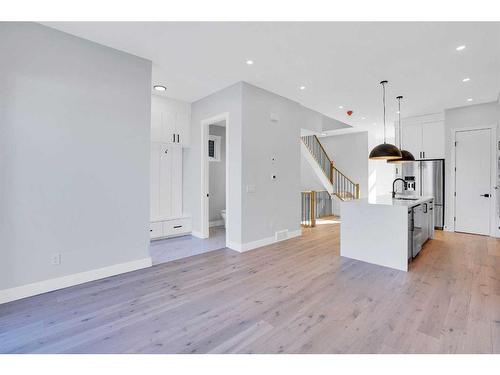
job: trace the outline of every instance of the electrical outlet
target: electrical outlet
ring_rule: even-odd
[[[59,253],[54,253],[56,254],[52,254],[51,259],[51,264],[54,265],[60,265],[61,263],[61,254]]]

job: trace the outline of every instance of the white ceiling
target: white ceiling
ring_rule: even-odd
[[[245,81],[297,101],[306,106],[354,126],[369,127],[382,119],[380,79],[388,79],[388,121],[394,120],[397,95],[403,95],[402,117],[438,112],[444,109],[496,100],[500,91],[500,23],[425,23],[350,22],[304,23],[296,22],[248,23],[102,22],[50,22],[44,24],[58,29],[153,61],[153,84],[167,85],[166,96],[192,102],[241,80]],[[454,49],[463,43],[468,47],[459,53]],[[349,109],[355,111],[350,118],[344,112]],[[255,63],[250,66],[244,62],[249,58]],[[471,77],[468,83],[461,82],[464,77]],[[468,103],[466,98],[473,98],[474,102]],[[306,86],[305,90],[298,89],[302,85]]]

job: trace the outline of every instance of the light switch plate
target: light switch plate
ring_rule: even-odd
[[[279,121],[279,117],[278,114],[274,113],[271,113],[270,116],[270,120],[273,122],[277,122]]]

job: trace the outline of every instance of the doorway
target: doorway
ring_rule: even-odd
[[[209,239],[218,243],[221,248],[226,247],[228,242],[230,223],[229,219],[230,215],[229,204],[229,175],[228,177],[229,153],[228,141],[229,137],[229,127],[228,114],[224,113],[217,116],[202,121],[201,125],[202,137],[202,153],[201,157],[202,173],[201,180],[202,184],[201,209],[201,237]]]
[[[484,235],[490,235],[491,230],[493,202],[491,173],[492,167],[492,129],[486,128],[482,129],[461,130],[455,132],[455,191],[454,195],[455,205],[455,231]]]

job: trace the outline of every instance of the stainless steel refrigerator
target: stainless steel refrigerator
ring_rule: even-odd
[[[439,229],[443,229],[444,223],[444,209],[445,205],[444,196],[444,186],[445,182],[444,167],[444,159],[435,159],[431,160],[420,160],[413,162],[409,162],[398,165],[396,171],[396,175],[402,178],[409,183],[407,189],[402,193],[407,195],[434,196],[434,204],[435,228]]]

